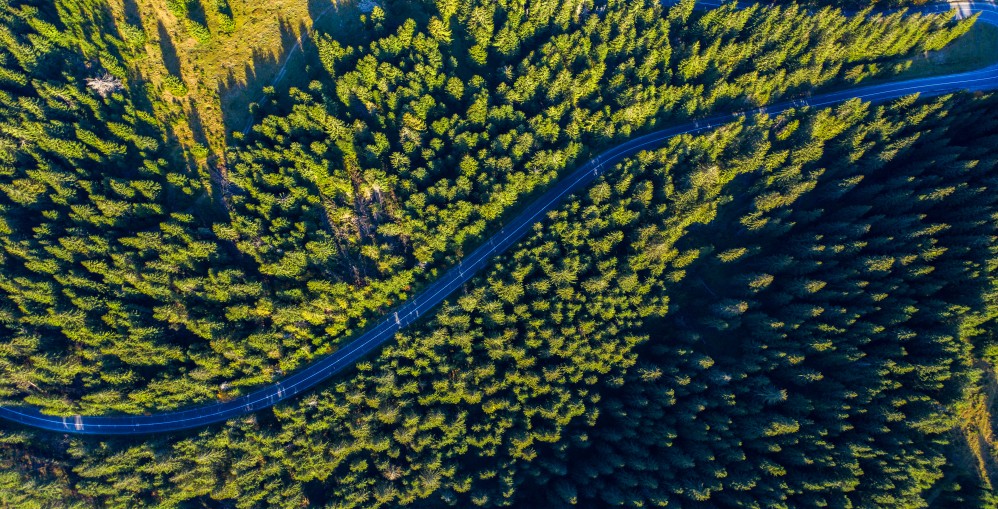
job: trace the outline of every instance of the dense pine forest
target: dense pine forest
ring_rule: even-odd
[[[182,434],[124,438],[78,437],[0,423],[0,507],[293,507],[494,506],[517,507],[994,507],[991,401],[995,393],[998,239],[998,96],[963,93],[873,106],[861,102],[731,118],[731,123],[700,136],[684,135],[626,161],[544,218],[526,238],[395,342],[310,394],[228,423]],[[103,0],[0,0],[0,405],[32,404],[54,414],[138,414],[230,399],[283,376],[336,349],[457,262],[548,184],[604,148],[669,124],[903,75],[918,56],[944,49],[971,29],[973,19],[865,12],[851,17],[817,2],[696,11],[692,2],[560,0],[383,2],[356,16],[359,31],[314,34],[295,84],[269,87],[251,109],[251,129],[231,129],[223,152],[182,143],[171,100],[192,93],[180,78],[153,81],[135,69],[151,45],[141,25],[119,19],[120,4]],[[197,45],[239,28],[241,12],[225,1],[169,0],[162,7]],[[850,7],[897,7],[905,2],[854,2]]]

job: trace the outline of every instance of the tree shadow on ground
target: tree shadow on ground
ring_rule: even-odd
[[[163,62],[165,67],[170,74],[178,78],[183,79],[179,58],[176,47],[171,37],[162,21],[157,21],[157,30]]]
[[[278,96],[286,92],[292,84],[299,85],[306,74],[304,53],[309,51],[307,44],[304,51],[299,45],[298,33],[307,34],[307,27],[302,23],[296,29],[288,22],[281,18],[279,27],[281,44],[280,50],[275,53],[270,53],[254,49],[250,58],[243,66],[241,75],[230,69],[226,77],[218,86],[223,121],[227,133],[247,131],[255,112],[268,96],[264,91],[267,87],[274,86],[274,96]]]
[[[116,18],[109,5],[101,3],[98,8],[80,9],[78,14],[83,19],[73,27],[58,27],[62,30],[78,29],[82,40],[93,41],[94,47],[82,49],[85,57],[80,59],[78,73],[85,76],[91,76],[104,70],[106,55],[120,63],[128,64],[135,51],[145,52],[144,48],[136,49],[122,45],[124,23],[142,27],[142,14],[135,0],[123,0],[124,11],[122,18]],[[182,147],[175,126],[171,121],[160,118],[157,122],[148,123],[142,122],[136,124],[136,134],[151,137],[162,143],[163,148],[161,154],[178,173],[189,172],[189,177],[197,179],[204,165],[198,163],[195,156]],[[127,65],[127,77],[122,76],[128,101],[135,109],[147,113],[150,118],[159,118],[156,112],[157,106],[165,100],[158,95],[157,88],[151,84],[150,76],[134,66]],[[218,163],[210,154],[207,161],[212,179],[201,178],[202,186],[198,192],[197,203],[211,202],[211,206],[199,207],[198,217],[209,222],[228,216],[220,198],[225,183],[215,177],[220,171],[211,171]],[[182,79],[180,62],[176,46],[163,23],[159,21],[156,26],[165,69],[172,75]],[[187,99],[187,121],[195,141],[207,147],[207,138],[201,117],[191,99]],[[101,51],[100,56],[92,52],[95,48]]]
[[[136,1],[137,0],[123,0],[124,16],[125,22],[136,27],[142,27],[141,12]]]
[[[188,2],[189,8],[188,17],[189,19],[206,27],[208,26],[205,10],[202,2],[200,1]]]
[[[280,20],[281,44],[280,51],[270,54],[260,51],[254,51],[252,57],[244,66],[242,75],[231,70],[219,87],[223,121],[227,133],[248,132],[253,122],[263,114],[276,111],[274,107],[286,105],[281,99],[291,87],[305,88],[311,79],[315,79],[321,67],[311,32],[324,34],[345,45],[366,45],[373,36],[361,22],[356,0],[308,0],[309,22],[294,27],[286,20]],[[264,94],[264,88],[274,86],[273,94]],[[385,0],[378,0],[378,4],[384,4]]]
[[[436,12],[435,8],[426,6],[421,2],[414,2],[406,0],[308,0],[309,14],[316,31],[325,34],[345,46],[365,46],[375,38],[388,33],[392,33],[408,19],[414,19],[418,26],[425,26],[431,15]],[[375,5],[386,11],[385,25],[379,34],[372,31],[370,24],[362,21],[362,17],[369,17]]]
[[[327,11],[340,9],[341,7],[342,0],[308,0],[308,12],[313,25],[320,21],[322,16],[324,16]]]
[[[197,168],[200,173],[197,176],[201,182],[206,182],[209,187],[204,194],[197,199],[198,206],[203,210],[212,210],[210,216],[217,221],[227,222],[230,220],[229,209],[230,199],[234,190],[229,178],[224,154],[219,154],[209,151],[204,165],[198,160],[198,156],[190,151],[184,151],[183,156],[188,168]],[[201,115],[193,100],[189,99],[186,108],[188,124],[193,137],[194,141],[203,147],[209,147],[210,143],[207,138]]]
[[[188,124],[191,130],[195,142],[205,146],[209,144],[201,116],[193,99],[188,99],[187,103],[188,117]]]
[[[336,36],[345,21],[347,23],[356,21],[358,11],[355,4],[363,0],[308,0],[308,10],[311,23],[318,31]]]

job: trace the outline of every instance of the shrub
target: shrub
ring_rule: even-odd
[[[168,10],[178,18],[182,19],[187,17],[189,13],[189,4],[188,0],[166,0],[166,6]]]
[[[146,35],[143,29],[139,26],[128,23],[125,23],[122,29],[123,38],[131,48],[136,49],[144,45],[146,41]]]
[[[211,34],[208,28],[204,25],[193,20],[187,19],[185,21],[185,25],[190,35],[196,39],[199,43],[204,44],[211,40]]]
[[[178,77],[169,73],[164,78],[163,82],[166,89],[176,96],[183,96],[188,93],[188,89],[185,83]]]
[[[230,34],[234,32],[235,28],[235,24],[234,20],[231,15],[223,13],[219,13],[218,18],[220,31],[226,34]]]

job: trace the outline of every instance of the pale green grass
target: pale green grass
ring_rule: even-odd
[[[902,78],[917,78],[929,76],[949,74],[973,70],[998,62],[998,27],[983,23],[975,23],[973,27],[965,34],[957,39],[941,50],[927,53],[913,59],[909,68],[898,76]]]

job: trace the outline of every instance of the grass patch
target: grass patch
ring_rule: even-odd
[[[975,361],[975,367],[981,371],[982,378],[976,391],[971,392],[966,403],[959,411],[963,425],[963,430],[971,447],[977,468],[983,483],[989,490],[994,490],[994,485],[998,480],[998,442],[995,435],[995,416],[994,411],[998,402],[998,373],[995,366],[984,360]]]
[[[998,62],[998,27],[988,24],[976,22],[969,31],[941,50],[927,53],[911,60],[910,67],[896,77],[908,79],[970,71],[993,64]]]

